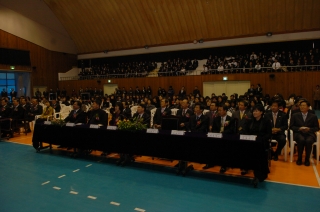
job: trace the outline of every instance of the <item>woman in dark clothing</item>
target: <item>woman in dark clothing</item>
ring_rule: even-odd
[[[263,144],[263,147],[266,151],[266,159],[268,156],[268,151],[270,147],[269,143],[272,135],[272,126],[270,120],[267,119],[263,117],[265,111],[264,107],[260,104],[256,104],[252,109],[253,118],[249,120],[245,123],[244,127],[240,132],[240,134],[255,135],[257,135],[257,140],[262,140]],[[263,180],[267,178],[269,172],[268,161],[267,159],[265,164],[261,164],[260,168],[254,170],[254,174],[255,178],[254,178],[253,182],[256,188],[258,181],[258,180],[262,182]],[[242,170],[241,173],[243,175],[247,173],[247,170]]]

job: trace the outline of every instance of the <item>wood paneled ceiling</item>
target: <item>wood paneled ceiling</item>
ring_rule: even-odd
[[[274,34],[307,31],[320,29],[320,0],[44,0],[66,29],[78,48],[79,54],[97,52],[137,48],[142,48],[146,45],[151,46],[167,45],[192,42],[199,39],[210,40],[215,40],[263,35],[270,31]]]

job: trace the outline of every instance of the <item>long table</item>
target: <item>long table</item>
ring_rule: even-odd
[[[33,147],[38,150],[42,143],[46,143],[84,149],[88,149],[129,154],[141,155],[187,161],[238,168],[254,170],[255,177],[262,181],[267,177],[269,171],[268,166],[268,160],[265,142],[259,139],[257,141],[239,140],[239,135],[227,135],[222,138],[209,138],[203,133],[196,133],[186,132],[184,136],[176,135],[171,135],[170,131],[161,131],[157,134],[147,133],[144,131],[132,132],[116,130],[108,130],[105,128],[93,129],[88,126],[63,127],[52,125],[36,124],[33,136]]]

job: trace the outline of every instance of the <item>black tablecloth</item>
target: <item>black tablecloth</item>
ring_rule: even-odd
[[[269,171],[268,166],[268,160],[266,146],[262,140],[253,141],[239,140],[239,135],[227,135],[222,138],[208,138],[205,134],[199,133],[187,133],[183,136],[175,135],[170,135],[170,131],[162,131],[158,134],[151,134],[144,131],[132,132],[116,130],[96,129],[89,128],[88,126],[65,127],[50,125],[36,124],[33,136],[33,145],[37,150],[40,142],[79,148],[84,149],[89,149],[130,154],[150,156],[172,159],[177,160],[182,160],[207,164],[228,166],[227,167],[250,169],[255,171],[255,176],[261,180],[265,179]]]

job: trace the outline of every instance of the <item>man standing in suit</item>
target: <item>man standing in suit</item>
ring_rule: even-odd
[[[160,108],[157,108],[157,109],[154,115],[153,120],[153,124],[155,128],[161,128],[162,121],[162,117],[165,116],[171,115],[171,111],[168,107],[169,101],[166,99],[162,99],[160,103]]]
[[[290,120],[290,127],[293,131],[294,140],[296,141],[298,150],[298,159],[296,162],[297,165],[302,165],[302,156],[304,148],[306,149],[305,166],[310,166],[310,162],[309,160],[313,143],[316,142],[316,136],[315,131],[316,133],[319,129],[319,125],[318,121],[317,116],[309,112],[310,103],[308,101],[304,100],[302,102],[301,100],[299,107],[301,112],[300,112],[293,114]]]
[[[180,97],[178,98],[184,98],[186,95],[186,91],[184,86],[182,86],[180,91],[179,92],[178,96]]]
[[[10,93],[11,99],[11,101],[14,96],[16,99],[17,96],[17,92],[12,88]]]
[[[102,100],[97,99],[95,100],[94,100],[91,108],[93,109],[89,111],[88,119],[88,123],[89,125],[92,124],[98,125],[99,124],[105,126],[109,125],[108,124],[108,115],[104,110],[100,109],[101,101]]]
[[[193,111],[189,109],[189,104],[187,99],[182,99],[184,100],[180,101],[181,109],[178,110],[176,115],[179,117],[179,130],[186,130],[189,122],[190,117],[193,115]]]
[[[205,115],[209,117],[209,131],[212,131],[212,127],[214,118],[218,116],[219,115],[217,109],[217,103],[215,102],[211,102],[210,107],[210,111],[208,111]]]
[[[239,131],[243,129],[246,121],[247,119],[251,119],[252,115],[250,111],[248,109],[247,111],[248,103],[248,102],[244,100],[240,100],[238,104],[239,110],[233,112],[232,117],[237,120],[238,120],[238,127],[237,131]]]
[[[277,101],[274,101],[271,106],[271,112],[265,114],[265,118],[266,118],[271,121],[272,125],[272,139],[277,141],[278,145],[273,157],[273,158],[276,162],[278,160],[278,156],[281,152],[286,143],[286,139],[285,132],[288,128],[288,121],[287,117],[285,113],[279,110],[279,104],[281,104]]]
[[[86,113],[80,109],[82,105],[80,101],[75,101],[73,104],[73,109],[65,119],[65,122],[76,123],[74,124],[81,123],[86,123]]]
[[[209,127],[209,117],[205,115],[203,115],[204,105],[203,105],[199,103],[195,103],[194,112],[195,114],[190,118],[189,125],[189,130],[193,132],[207,132]]]
[[[249,96],[253,96],[257,93],[256,92],[254,88],[254,85],[251,85],[251,86],[248,90],[247,92]]]
[[[233,134],[236,133],[236,128],[235,123],[233,118],[227,115],[228,107],[224,105],[225,106],[219,106],[218,108],[218,112],[219,116],[215,117],[213,121],[212,130],[212,132],[217,133]],[[222,173],[226,172],[227,168],[226,166],[221,166],[220,173]],[[212,166],[208,164],[202,169],[206,169],[212,167]]]

